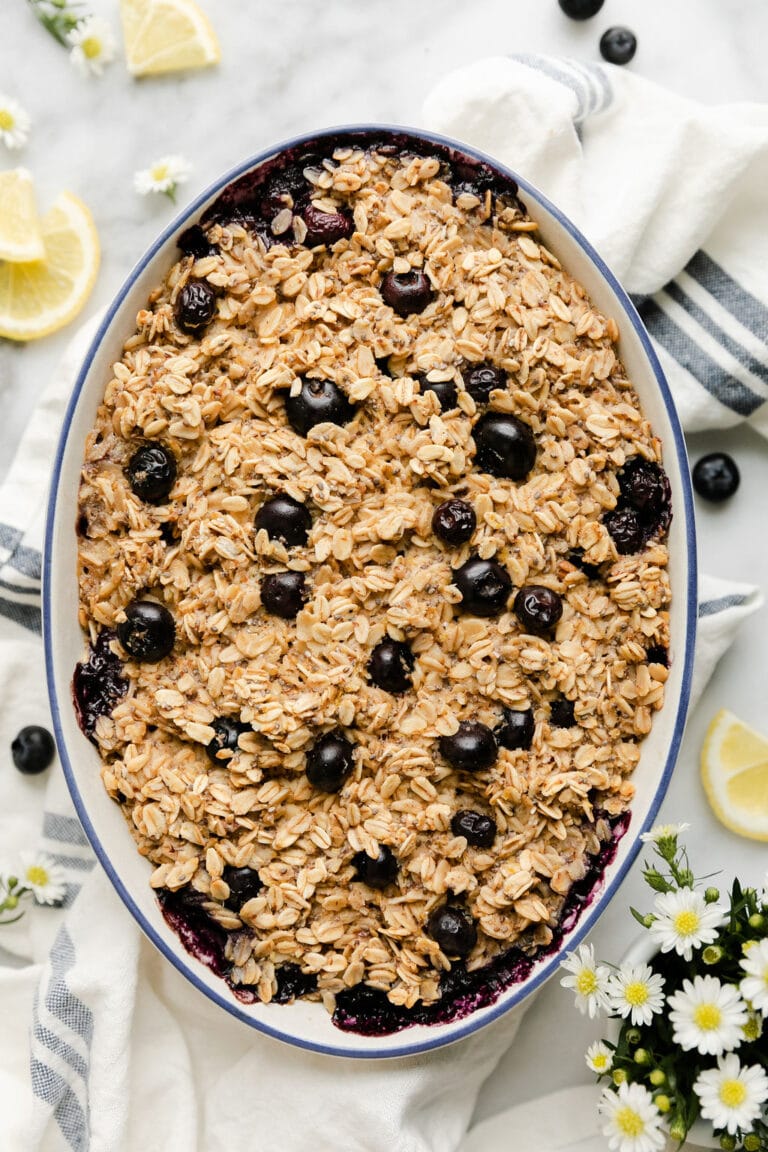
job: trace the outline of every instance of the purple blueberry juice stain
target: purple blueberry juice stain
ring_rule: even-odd
[[[175,892],[164,891],[157,896],[164,920],[178,936],[186,950],[214,973],[225,981],[237,999],[246,1004],[258,1003],[259,997],[255,989],[234,984],[231,979],[231,963],[226,957],[226,943],[230,934],[213,920],[204,909],[205,896],[191,889],[182,889]]]
[[[82,732],[95,744],[94,731],[99,716],[109,715],[127,690],[128,685],[121,672],[121,660],[110,649],[109,644],[117,637],[113,631],[104,630],[99,635],[89,654],[87,661],[78,663],[75,667],[72,684],[72,691],[77,720]]]

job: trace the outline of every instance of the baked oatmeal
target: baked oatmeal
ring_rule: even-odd
[[[656,439],[615,349],[619,332],[543,244],[512,183],[437,146],[404,149],[370,141],[279,161],[231,186],[202,220],[179,237],[181,256],[139,313],[87,439],[79,502],[80,621],[92,650],[74,678],[81,725],[100,750],[104,786],[121,807],[168,917],[192,948],[192,924],[216,942],[218,966],[240,998],[283,1001],[299,994],[321,999],[331,1012],[356,988],[404,1011],[438,1003],[452,975],[488,970],[504,956],[534,957],[552,943],[572,894],[604,853],[633,796],[632,776],[667,679],[669,488]]]

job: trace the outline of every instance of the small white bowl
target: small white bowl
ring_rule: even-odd
[[[603,261],[570,221],[533,186],[492,159],[456,142],[410,129],[364,126],[335,129],[288,141],[244,162],[221,178],[177,216],[135,266],[107,312],[80,370],[68,407],[54,465],[47,524],[44,563],[43,614],[47,677],[54,725],[64,771],[81,822],[98,857],[124,903],[148,937],[191,983],[225,1010],[259,1031],[315,1051],[361,1058],[391,1057],[428,1051],[466,1036],[520,1004],[556,970],[563,952],[572,949],[592,927],[616,891],[637,853],[639,834],[651,826],[670,779],[682,737],[690,690],[696,616],[696,558],[691,489],[683,436],[668,387],[641,320],[627,296]],[[584,285],[598,309],[616,318],[621,331],[620,354],[646,415],[664,445],[664,464],[671,483],[674,515],[669,537],[673,596],[670,619],[672,664],[664,704],[642,749],[629,825],[588,906],[565,933],[559,948],[537,962],[527,978],[467,1016],[441,1025],[415,1025],[393,1035],[370,1037],[338,1030],[321,1005],[299,1001],[288,1006],[239,1004],[225,983],[187,952],[163,918],[149,881],[149,866],[137,852],[121,812],[102,787],[99,754],[78,728],[72,703],[71,681],[76,662],[83,658],[84,642],[77,620],[76,507],[84,443],[124,339],[134,331],[136,313],[177,258],[176,235],[199,218],[231,182],[297,147],[329,149],[338,144],[364,144],[382,140],[406,147],[428,147],[444,155],[489,165],[496,173],[518,185],[521,198],[539,224],[542,238],[568,271]]]

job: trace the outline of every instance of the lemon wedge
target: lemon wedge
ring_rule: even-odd
[[[220,59],[219,43],[207,16],[193,0],[119,0],[128,69],[135,77],[188,69],[197,69],[218,63]]]
[[[729,710],[720,710],[710,723],[702,750],[701,763],[702,781],[710,804],[717,817],[727,828],[743,837],[768,842],[768,739],[744,723]]]
[[[41,229],[37,211],[32,176],[25,167],[0,172],[0,260],[18,262],[41,260],[45,254]]]
[[[41,222],[41,233],[44,250],[43,259],[27,262],[0,262],[0,336],[19,341],[28,341],[42,337],[63,327],[79,313],[91,292],[98,270],[100,254],[98,238],[89,209],[74,194],[63,192]]]

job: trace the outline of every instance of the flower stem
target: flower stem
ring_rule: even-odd
[[[54,39],[64,47],[68,47],[67,35],[72,31],[86,18],[75,10],[83,6],[77,3],[69,4],[67,0],[27,0],[37,20],[49,33]]]

